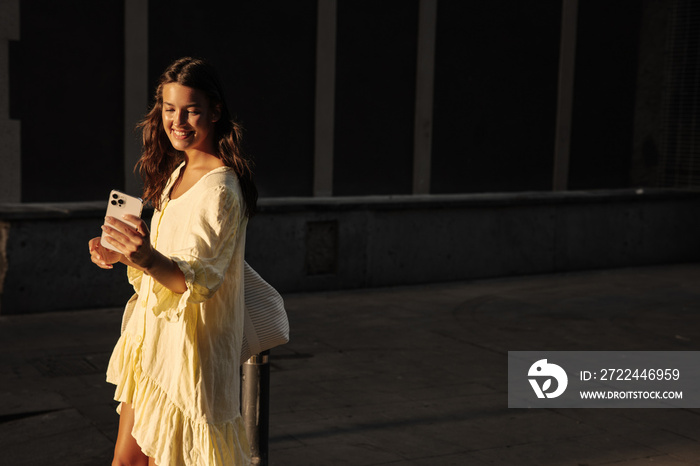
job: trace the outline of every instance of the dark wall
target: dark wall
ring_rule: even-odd
[[[250,2],[234,1],[225,2],[203,1],[195,3],[183,0],[151,0],[149,4],[149,92],[153,93],[157,79],[170,62],[182,56],[194,56],[208,59],[218,68],[224,81],[228,104],[233,114],[246,129],[247,150],[254,158],[256,165],[256,180],[261,196],[307,196],[312,195],[314,110],[315,86],[316,0]]]
[[[569,189],[596,189],[629,187],[631,178],[637,67],[640,24],[644,3],[637,0],[623,0],[617,1],[591,0],[579,3],[574,102],[570,164]]]
[[[20,5],[21,40],[13,44],[13,54],[11,90],[13,116],[21,121],[22,202],[37,202],[84,201],[106,198],[110,189],[124,185],[123,165],[123,91],[124,69],[123,0],[57,2],[52,0],[23,0]]]
[[[477,2],[439,0],[437,21],[431,187],[433,193],[513,192],[551,189],[562,1],[523,2],[512,0]],[[108,189],[124,186],[123,147],[124,12],[122,0],[56,2],[45,0],[21,1],[21,40],[10,44],[11,115],[21,121],[23,202],[101,200]],[[222,73],[233,113],[246,129],[247,149],[256,162],[256,179],[262,197],[312,195],[313,175],[317,0],[218,1],[150,0],[149,5],[149,91],[152,95],[157,77],[171,61],[186,54],[210,59]],[[334,195],[409,194],[412,180],[418,0],[339,0],[337,23]],[[640,17],[646,2],[593,0],[579,3],[578,34],[569,189],[621,188],[629,186],[634,164],[632,156]]]
[[[438,8],[434,103],[434,124],[431,189],[435,193],[456,193],[543,190],[551,189],[561,13],[561,0],[526,2],[501,0],[484,2],[439,1]]]
[[[334,195],[408,194],[412,191],[413,143],[418,5],[418,0],[387,0],[379,2],[374,0],[348,1],[340,0],[338,4],[334,146]]]

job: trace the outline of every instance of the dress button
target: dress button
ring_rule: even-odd
[[[145,308],[146,306],[146,302],[144,301],[141,302],[141,307]]]

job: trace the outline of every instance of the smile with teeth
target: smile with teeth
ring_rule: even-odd
[[[191,133],[192,132],[188,131],[172,129],[172,134],[178,139],[186,139]]]

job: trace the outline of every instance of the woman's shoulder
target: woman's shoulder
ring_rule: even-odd
[[[204,175],[201,180],[202,185],[207,188],[221,187],[228,188],[233,188],[237,187],[239,183],[237,174],[233,168],[225,166],[222,166],[210,171]]]
[[[241,189],[237,174],[233,168],[229,167],[220,167],[211,171],[203,176],[199,183],[204,193],[210,195],[217,192],[221,193],[225,193],[229,196],[237,197],[241,196]]]

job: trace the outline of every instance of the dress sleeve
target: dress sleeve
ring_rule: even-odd
[[[127,275],[129,283],[132,285],[136,293],[140,293],[141,281],[142,283],[143,272],[140,270],[130,266],[127,266]]]
[[[170,321],[179,321],[188,305],[201,303],[212,297],[221,285],[234,253],[241,215],[240,197],[228,186],[215,186],[207,191],[193,206],[194,212],[187,236],[186,247],[169,254],[184,274],[187,289],[183,294],[176,293],[154,280],[152,291],[157,297],[156,302],[152,310],[155,315]]]

